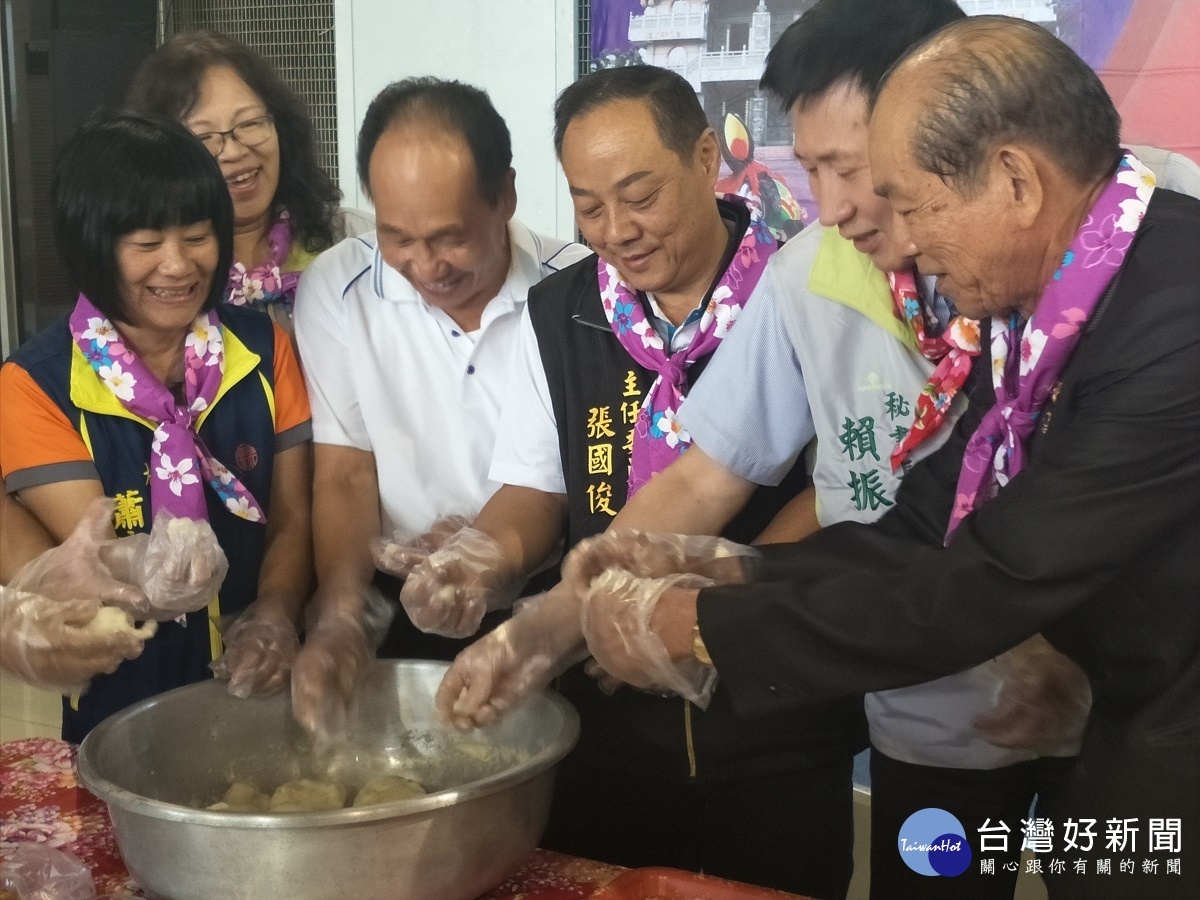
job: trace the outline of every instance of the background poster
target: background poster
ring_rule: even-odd
[[[723,188],[778,193],[763,205],[775,211],[773,225],[787,231],[816,216],[806,177],[792,156],[790,121],[777,102],[757,89],[767,52],[785,29],[817,0],[591,0],[589,65],[591,69],[648,63],[676,70],[691,83],[724,146]],[[1153,145],[1185,154],[1200,163],[1200,0],[958,0],[967,14],[1005,14],[1037,22],[1069,44],[1099,73],[1122,116],[1124,138],[1128,143]],[[788,197],[793,195],[799,206],[788,207]]]

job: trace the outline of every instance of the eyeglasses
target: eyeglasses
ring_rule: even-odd
[[[239,123],[227,131],[216,131],[201,133],[195,135],[215,158],[223,152],[227,138],[231,137],[244,147],[251,148],[260,145],[269,139],[273,132],[273,116],[268,114]]]

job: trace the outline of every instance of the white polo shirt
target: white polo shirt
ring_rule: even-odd
[[[500,485],[487,479],[500,412],[517,346],[519,319],[532,284],[587,255],[584,247],[536,234],[514,220],[509,225],[512,259],[506,282],[485,308],[478,331],[464,334],[446,313],[426,303],[401,274],[387,265],[380,256],[374,232],[344,240],[317,258],[301,280],[295,305],[296,333],[312,407],[314,441],[374,452],[384,527],[418,534],[439,518],[451,514],[475,515]]]

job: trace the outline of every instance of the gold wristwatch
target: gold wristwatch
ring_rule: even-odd
[[[693,626],[692,652],[694,657],[701,663],[712,667],[713,663],[701,634],[698,622]]]

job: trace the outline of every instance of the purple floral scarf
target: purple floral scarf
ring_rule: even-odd
[[[687,370],[695,361],[711,354],[730,329],[761,277],[769,259],[780,247],[766,227],[757,208],[738,195],[719,195],[728,203],[745,205],[752,217],[730,264],[708,298],[696,332],[687,348],[671,353],[646,316],[641,295],[622,280],[616,268],[600,257],[597,270],[602,305],[611,327],[623,347],[638,364],[657,373],[635,420],[628,484],[628,497],[632,497],[654,474],[666,468],[692,441],[675,416],[685,396]]]
[[[1154,189],[1154,175],[1128,151],[1072,242],[1056,272],[1045,287],[1034,313],[1018,334],[1018,320],[992,319],[991,349],[993,383],[997,399],[967,443],[946,538],[947,542],[964,518],[992,498],[1025,466],[1026,448],[1040,414],[1077,343],[1083,327],[1125,259]]]
[[[267,261],[251,270],[247,270],[241,262],[234,261],[231,267],[227,290],[226,302],[239,306],[256,306],[262,308],[275,304],[282,304],[290,315],[293,307],[296,289],[300,276],[299,272],[281,272],[280,268],[291,254],[292,234],[288,213],[284,210],[274,221],[268,234],[269,256]]]
[[[178,406],[173,395],[125,344],[115,325],[81,294],[68,322],[75,341],[97,375],[127,411],[156,425],[151,449],[150,472],[151,507],[155,512],[167,510],[177,517],[208,521],[207,506],[197,469],[232,514],[252,521],[265,523],[265,515],[256,500],[228,468],[214,458],[196,433],[198,419],[218,395],[224,372],[223,331],[215,312],[202,313],[192,324],[184,349],[184,393],[187,406]]]

